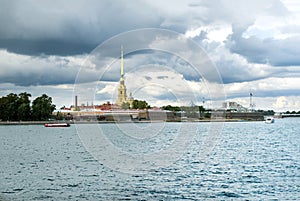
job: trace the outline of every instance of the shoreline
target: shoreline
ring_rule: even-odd
[[[191,119],[193,120],[177,121],[172,121],[152,120],[132,121],[10,121],[6,122],[0,121],[0,126],[3,125],[40,125],[57,123],[61,123],[78,124],[100,124],[119,123],[160,123],[164,122],[169,123],[167,122],[193,123],[212,122],[257,122],[262,120],[253,120],[233,119]]]

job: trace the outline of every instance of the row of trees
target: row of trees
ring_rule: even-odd
[[[174,106],[169,105],[165,106],[162,106],[162,109],[172,111],[178,112],[179,111],[199,111],[201,113],[206,112],[204,111],[208,111],[202,106],[184,106],[178,107],[180,106]]]
[[[210,114],[209,111],[211,110],[207,110],[202,106],[184,106],[178,107],[180,106],[176,106],[166,105],[168,106],[164,106],[160,107],[164,110],[167,110],[175,112],[185,112],[185,115],[190,118],[210,118]]]
[[[18,94],[11,93],[6,96],[0,97],[0,121],[26,121],[35,120],[39,121],[40,120],[47,120],[52,117],[52,113],[55,109],[55,106],[52,102],[52,98],[44,94],[37,98],[32,101],[32,105],[30,100],[31,94],[27,93],[28,92],[24,92],[17,95]]]
[[[127,102],[122,104],[121,108],[124,109],[130,109],[128,108],[135,109],[149,109],[150,107],[150,106],[146,101],[142,100],[133,100],[132,105],[132,106],[129,105],[131,104]]]
[[[297,111],[293,111],[289,112],[291,111],[286,111],[285,114],[300,114],[300,111],[296,112]]]
[[[263,115],[267,116],[271,116],[275,114],[275,111],[271,110],[257,110],[257,112],[259,112],[263,113]]]

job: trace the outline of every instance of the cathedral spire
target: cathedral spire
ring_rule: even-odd
[[[124,76],[124,64],[123,51],[123,46],[121,46],[121,80]]]
[[[128,100],[127,93],[125,84],[124,75],[124,65],[123,50],[123,46],[121,46],[121,69],[120,73],[121,75],[118,90],[117,105],[121,106],[122,107],[124,103],[126,103],[132,105],[133,100],[132,95],[133,94],[130,94],[130,98]]]
[[[121,73],[120,81],[118,89],[118,95],[117,104],[120,106],[122,106],[122,104],[127,102],[127,95],[125,83],[124,76],[124,65],[123,50],[123,46],[121,46],[121,68],[120,75]]]

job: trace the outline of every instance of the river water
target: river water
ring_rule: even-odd
[[[276,119],[275,124],[266,124],[261,122],[195,123],[129,123],[117,124],[73,125],[69,128],[46,128],[40,125],[0,126],[0,200],[208,200],[300,200],[300,118]]]

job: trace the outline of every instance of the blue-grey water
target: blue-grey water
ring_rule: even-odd
[[[126,158],[117,158],[123,155],[114,156],[114,152],[105,151],[103,144],[98,152],[106,153],[95,153],[82,143],[85,137],[85,133],[78,134],[77,130],[86,131],[87,136],[95,131],[95,127],[90,125],[73,125],[69,128],[46,128],[40,125],[0,126],[0,200],[208,200],[300,200],[300,118],[276,119],[275,124],[266,124],[262,122],[241,122],[223,123],[222,132],[214,133],[211,123],[184,123],[184,130],[181,123],[158,123],[152,124],[157,130],[150,128],[155,133],[140,132],[134,133],[135,130],[147,129],[148,124],[123,124],[117,127],[113,124],[102,124],[98,127],[106,136],[113,146],[117,147],[120,152],[133,155],[142,155],[135,159],[147,158],[148,154],[153,152],[158,155],[173,144],[179,136],[184,136],[179,140],[184,142],[184,138],[190,138],[185,146],[177,147],[184,154],[174,157],[166,157],[166,161],[171,158],[173,163],[161,163],[143,167],[135,173],[136,168],[134,162],[131,169],[126,163]],[[174,147],[168,156],[177,155]],[[150,160],[140,164],[151,164]],[[109,159],[115,162],[110,163]]]

